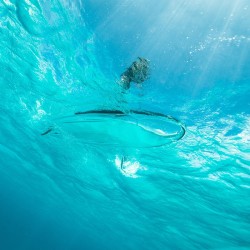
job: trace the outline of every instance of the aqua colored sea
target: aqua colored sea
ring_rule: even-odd
[[[0,250],[188,250],[250,250],[250,4],[249,0],[68,0],[0,0],[0,209]],[[70,135],[65,131],[53,134],[48,132],[58,118],[74,116],[75,112],[86,112],[90,110],[117,110],[129,114],[131,110],[167,115],[178,119],[187,131],[182,139],[169,142],[159,147],[127,147],[123,144],[112,146],[112,134],[109,140],[110,144],[98,143],[98,133],[104,133],[102,125],[88,143],[83,136]],[[121,75],[139,56],[150,60],[150,78],[141,84],[131,83],[130,89],[123,91],[119,83]],[[119,124],[111,128],[113,132],[127,143],[136,142],[126,125],[121,129]],[[73,131],[88,134],[83,127],[78,127]]]

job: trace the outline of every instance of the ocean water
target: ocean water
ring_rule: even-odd
[[[156,1],[144,0],[60,0],[56,1],[34,0],[0,0],[0,112],[0,250],[79,250],[100,249],[191,250],[195,249],[238,250],[250,249],[250,4],[248,0],[160,0]],[[186,134],[182,139],[161,147],[149,148],[130,148],[84,143],[81,138],[64,134],[60,136],[40,136],[58,118],[93,109],[153,111],[176,117],[186,126]],[[151,78],[140,87],[133,84],[128,92],[121,93],[118,83],[120,75],[139,56],[149,58],[151,65]]]

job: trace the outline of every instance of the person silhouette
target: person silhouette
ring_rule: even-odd
[[[144,58],[140,57],[137,57],[139,58],[130,65],[126,70],[126,71],[121,74],[121,76],[119,84],[126,90],[130,88],[131,82],[133,82],[139,84],[143,83],[143,82],[149,78],[150,72],[150,61]]]

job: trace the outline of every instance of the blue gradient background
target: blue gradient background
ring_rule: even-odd
[[[123,249],[241,249],[250,249],[250,47],[250,5],[248,0],[168,0],[151,1],[147,0],[90,0],[56,1],[34,0],[1,0],[0,5],[0,112],[0,249],[6,250]],[[124,152],[120,149],[86,145],[78,139],[65,136],[59,138],[51,136],[43,137],[39,134],[58,117],[79,111],[99,108],[149,110],[174,115],[187,125],[187,135],[180,141],[160,148],[127,150],[126,169],[120,170],[119,162]],[[117,82],[121,73],[138,55],[151,59],[151,77],[142,88],[132,87],[121,100]]]

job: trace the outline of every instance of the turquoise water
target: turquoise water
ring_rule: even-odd
[[[104,249],[250,249],[250,55],[250,5],[248,0],[207,0],[151,1],[73,0],[49,1],[41,0],[1,0],[0,5],[0,70],[0,112],[0,250],[38,250],[56,249],[61,250]],[[59,136],[40,136],[57,118],[92,109],[146,110],[162,113],[176,117],[186,125],[186,134],[181,140],[156,148],[127,148],[83,143],[80,138],[63,134]],[[140,89],[134,85],[123,95],[117,83],[121,74],[138,56],[143,56],[151,60],[151,77]]]

